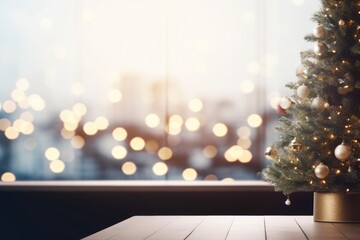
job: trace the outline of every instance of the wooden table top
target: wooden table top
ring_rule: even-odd
[[[326,223],[314,222],[312,216],[135,216],[96,233],[85,238],[85,240],[98,240],[102,239],[113,240],[138,240],[142,239],[151,240],[192,240],[196,239],[201,240],[237,240],[241,239],[252,240],[295,240],[299,239],[322,240],[338,239],[355,240],[360,240],[360,224],[348,223]]]

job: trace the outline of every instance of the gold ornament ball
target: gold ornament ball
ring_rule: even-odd
[[[329,168],[325,164],[321,163],[320,164],[316,166],[314,170],[315,174],[318,178],[323,179],[327,177],[329,173]]]
[[[266,158],[266,159],[270,160],[274,160],[275,159],[277,155],[277,151],[275,149],[271,149],[273,148],[269,146],[269,147],[266,148],[264,154]]]
[[[313,35],[317,38],[321,38],[323,37],[325,33],[325,29],[323,25],[322,24],[318,24],[314,27],[313,31]]]
[[[302,147],[301,141],[300,143],[296,138],[296,137],[290,142],[289,147],[292,152],[297,152],[301,151]]]
[[[344,26],[345,25],[345,21],[342,19],[340,19],[338,23],[340,26]]]
[[[318,42],[316,43],[315,44],[313,49],[314,53],[318,56],[321,56],[327,52],[328,50],[328,48],[326,44],[322,42]]]
[[[348,159],[351,155],[352,152],[350,147],[343,142],[335,148],[334,153],[335,157],[338,159],[343,161]]]

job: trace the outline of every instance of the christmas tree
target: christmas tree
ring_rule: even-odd
[[[294,91],[292,96],[281,98],[280,107],[286,110],[287,115],[280,118],[276,129],[280,134],[279,139],[273,143],[265,151],[265,156],[274,161],[261,172],[264,180],[274,184],[277,191],[281,191],[287,196],[296,191],[331,192],[360,192],[360,1],[350,0],[322,0],[322,8],[313,15],[312,20],[316,23],[312,34],[305,36],[306,40],[314,43],[314,48],[300,53],[301,63],[296,70],[296,81],[287,84],[286,86]],[[289,198],[286,203],[290,204]]]

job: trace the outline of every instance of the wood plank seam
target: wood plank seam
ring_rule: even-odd
[[[348,240],[351,240],[345,235],[346,234],[342,232],[344,231],[340,231],[342,230],[335,225],[337,224],[332,223],[333,227],[340,233]]]
[[[267,232],[266,225],[266,221],[265,217],[263,217],[264,231],[265,236],[265,240],[267,240]]]
[[[205,216],[195,227],[184,239],[184,240],[188,239],[191,235],[197,228],[206,218]]]
[[[295,217],[294,219],[296,223],[303,233],[307,240],[309,240],[309,239],[304,230],[299,223]]]
[[[227,239],[231,228],[232,228],[232,226],[235,220],[235,217],[233,217],[232,221],[229,228],[225,237],[225,240]]]
[[[143,240],[145,240],[149,238],[156,233],[160,231],[167,226],[173,222],[180,218],[179,216],[175,218],[173,219],[175,220],[169,221],[169,222],[165,224],[161,227],[148,236]]]

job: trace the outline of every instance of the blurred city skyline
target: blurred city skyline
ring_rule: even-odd
[[[176,180],[187,169],[193,170],[203,179],[220,169],[213,155],[207,156],[206,151],[215,147],[224,166],[217,179],[230,178],[255,178],[257,170],[266,163],[262,157],[263,146],[276,136],[271,129],[279,99],[286,91],[284,85],[295,77],[295,69],[299,63],[299,52],[311,47],[302,38],[311,31],[314,25],[309,18],[319,5],[318,1],[300,0],[217,1],[142,0],[100,1],[95,0],[71,1],[48,1],[38,0],[30,2],[18,0],[0,2],[0,30],[4,36],[0,41],[0,125],[2,132],[0,159],[5,162],[0,173],[10,172],[22,179],[33,179],[120,178],[116,174],[127,169],[140,169],[141,161],[135,157],[129,157],[134,152],[139,155],[146,148],[135,150],[129,138],[120,145],[105,139],[99,132],[104,131],[110,136],[115,128],[127,126],[130,135],[140,129],[138,138],[145,134],[157,139],[158,150],[170,144],[174,151],[189,153],[191,144],[195,147],[186,158],[186,164],[178,164],[181,160],[174,161],[161,159],[153,153],[138,158],[152,158],[151,167],[158,161],[169,165],[168,176],[173,171]],[[124,160],[116,165],[96,163],[102,156],[88,155],[89,147],[103,146],[102,141],[109,143],[107,155],[117,161],[113,152],[127,150],[129,161]],[[230,150],[249,156],[250,168],[243,161],[232,171],[225,153]],[[171,129],[167,126],[168,131],[165,137],[164,128],[173,116],[180,127]],[[46,157],[45,152],[50,148],[55,151],[57,157]],[[206,145],[203,136],[210,138],[215,138]],[[173,144],[180,139],[186,146]],[[142,176],[149,180],[151,175],[144,174],[144,169]],[[247,148],[240,145],[245,143],[252,142]],[[249,134],[237,133],[241,129]],[[106,173],[97,174],[98,170]]]

